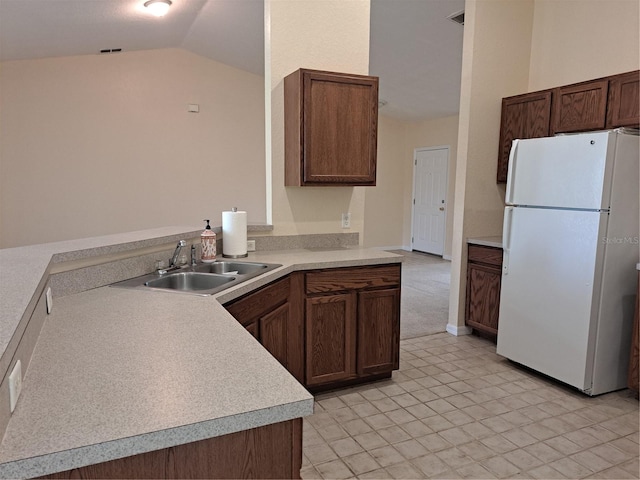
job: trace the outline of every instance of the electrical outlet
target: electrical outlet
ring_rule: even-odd
[[[342,213],[342,228],[350,228],[351,226],[351,213]]]
[[[247,251],[250,252],[256,251],[256,245],[255,240],[247,240]]]
[[[10,412],[12,413],[14,410],[19,396],[21,392],[22,384],[21,362],[22,361],[18,360],[15,365],[9,377],[10,404]]]

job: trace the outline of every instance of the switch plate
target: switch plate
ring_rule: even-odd
[[[18,360],[15,365],[9,377],[10,404],[10,412],[12,413],[14,410],[18,399],[21,392],[22,384],[21,362],[22,361]]]
[[[256,245],[255,240],[247,240],[247,251],[250,252],[256,251]]]
[[[197,104],[188,104],[188,112],[191,113],[199,113],[199,105]]]
[[[342,213],[342,228],[350,228],[351,226],[351,213]]]

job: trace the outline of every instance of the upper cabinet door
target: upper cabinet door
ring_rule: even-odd
[[[374,186],[376,181],[378,98],[378,78],[376,77],[300,69],[286,77],[284,85],[285,107],[285,186],[355,185]]]
[[[549,132],[551,105],[551,91],[548,90],[504,98],[502,102],[502,107],[498,163],[497,178],[497,183],[506,183],[509,157],[512,141],[516,139],[536,138],[548,136]]]
[[[559,133],[585,131],[605,128],[608,87],[609,83],[608,78],[569,86],[557,88],[553,96],[551,128],[551,135]]]
[[[633,127],[637,128],[640,124],[640,70],[631,72],[610,77],[609,88],[609,95],[607,111],[607,128],[628,127]]]

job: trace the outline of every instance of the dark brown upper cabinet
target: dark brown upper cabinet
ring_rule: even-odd
[[[560,133],[567,133],[624,127],[638,128],[640,124],[640,71],[629,72],[552,89],[503,98],[497,170],[497,183],[507,183],[509,154],[513,140],[535,138],[554,135]]]
[[[553,107],[550,134],[586,131],[605,128],[608,90],[609,83],[607,79],[602,79],[558,88],[554,91],[552,103]]]
[[[626,127],[637,127],[640,123],[640,71],[636,71],[610,77],[607,116],[607,128]]]
[[[285,77],[284,84],[285,160],[285,186],[376,186],[376,174],[378,107],[378,77],[300,69]]]
[[[512,140],[519,138],[535,138],[549,136],[549,131],[551,108],[551,90],[536,92],[502,99],[502,108],[497,179],[497,183],[505,183],[507,179],[508,163]]]

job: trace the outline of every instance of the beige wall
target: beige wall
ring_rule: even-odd
[[[466,282],[466,238],[501,234],[504,203],[504,187],[496,185],[496,175],[500,118],[501,98],[527,89],[533,18],[533,0],[466,0],[459,128],[453,231],[451,283],[448,330],[456,334],[461,327],[464,331],[464,305]]]
[[[300,68],[307,68],[361,74],[369,74],[369,0],[299,0],[294,2],[289,0],[267,0],[265,4],[267,23],[267,34],[265,40],[266,53],[265,57],[267,90],[272,94],[268,98],[266,110],[270,120],[267,132],[268,144],[267,159],[271,177],[267,180],[272,206],[274,234],[359,232],[363,236],[365,187],[284,187],[284,160],[283,77]],[[341,212],[351,212],[352,229],[341,229]]]
[[[405,172],[409,162],[406,157],[405,147],[405,139],[406,123],[383,115],[379,115],[378,132],[377,167],[377,186],[365,188],[365,204],[363,245],[369,247],[384,247],[401,248],[409,243],[403,243],[403,237],[405,210],[405,197],[408,188],[411,196],[411,185],[407,184]]]
[[[455,184],[455,170],[457,143],[458,115],[421,122],[408,122],[391,118],[380,114],[379,119],[378,142],[378,179],[376,188],[365,188],[365,206],[364,245],[368,247],[387,247],[411,249],[412,211],[414,161],[414,149],[426,147],[449,147],[449,168],[448,172],[447,213],[444,252],[444,258],[450,258],[453,221],[453,208]]]
[[[636,0],[562,0],[535,0],[533,33],[532,38],[529,91],[544,89],[638,69],[640,64],[640,2]]]
[[[0,246],[7,247],[136,230],[174,224],[200,226],[205,217],[220,225],[222,211],[235,206],[247,210],[250,222],[265,222],[264,147],[264,78],[176,49],[163,49],[101,56],[97,55],[5,62],[0,71]],[[189,103],[200,104],[200,114],[186,113]]]
[[[412,205],[413,179],[413,166],[414,150],[423,147],[449,146],[448,180],[446,206],[446,219],[445,236],[443,258],[451,258],[452,248],[454,201],[459,117],[456,115],[417,123],[409,123],[406,128],[405,143],[405,183],[408,187],[405,192],[403,203],[404,207],[403,245],[411,245]]]

